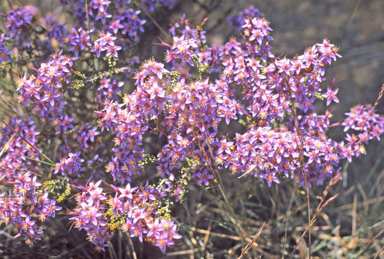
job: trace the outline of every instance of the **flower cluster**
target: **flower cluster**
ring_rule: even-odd
[[[6,25],[7,33],[7,35],[13,38],[16,38],[19,43],[23,43],[23,45],[28,45],[30,41],[23,42],[24,39],[29,39],[27,38],[20,38],[25,34],[22,32],[26,32],[30,30],[30,28],[33,17],[34,14],[37,9],[34,7],[30,7],[28,8],[27,7],[23,8],[13,9],[9,11],[6,17],[8,22]]]
[[[0,64],[1,64],[5,61],[12,62],[12,61],[9,55],[13,51],[11,50],[7,50],[4,45],[4,41],[7,40],[9,40],[10,39],[3,34],[1,35],[0,36]]]
[[[249,53],[252,55],[261,56],[263,62],[266,62],[267,58],[274,58],[274,55],[270,52],[271,46],[269,45],[269,41],[274,39],[269,35],[269,31],[273,31],[269,26],[269,22],[263,18],[254,18],[252,19],[246,19],[243,26],[244,30],[244,34],[247,40],[248,49],[247,53]],[[289,60],[285,59],[278,63],[285,67],[283,72],[287,72],[292,69]],[[239,46],[235,45],[230,47],[235,49]],[[285,66],[285,62],[287,65]]]
[[[63,100],[63,94],[66,90],[65,86],[72,82],[69,78],[72,74],[71,71],[74,59],[60,54],[57,54],[52,57],[50,61],[41,65],[39,69],[36,69],[38,75],[34,76],[25,76],[18,82],[18,90],[20,93],[19,101],[24,105],[30,105],[34,108],[34,112],[38,114],[43,118],[47,119],[62,116],[62,106],[67,103]]]
[[[13,9],[3,16],[7,19],[7,34],[0,37],[0,61],[10,61],[10,52],[3,46],[18,47],[7,38],[16,37],[17,41],[26,37],[22,53],[13,60],[23,65],[23,56],[35,57],[33,75],[23,77],[18,81],[19,100],[23,106],[31,106],[41,123],[42,132],[39,144],[35,136],[39,135],[32,120],[11,120],[10,125],[2,130],[0,161],[2,179],[14,189],[7,198],[5,193],[0,196],[0,214],[6,223],[15,224],[30,244],[38,239],[39,225],[46,217],[55,217],[55,211],[61,209],[48,197],[51,192],[59,195],[58,201],[68,196],[77,186],[76,204],[69,214],[75,227],[86,231],[89,239],[100,250],[104,250],[117,227],[131,236],[151,242],[165,252],[180,236],[169,214],[170,199],[182,200],[188,184],[193,180],[200,184],[209,185],[215,182],[218,174],[228,171],[244,176],[253,175],[270,186],[284,178],[289,178],[301,184],[319,184],[338,175],[341,160],[360,156],[364,151],[364,144],[384,133],[384,120],[369,106],[358,106],[346,114],[347,118],[339,123],[330,124],[331,113],[315,114],[315,101],[339,102],[334,82],[325,92],[322,86],[326,67],[339,57],[338,48],[328,40],[318,43],[292,58],[276,58],[271,50],[271,30],[269,23],[257,9],[251,7],[230,19],[232,25],[242,31],[242,39],[231,38],[223,45],[208,45],[202,27],[205,21],[195,29],[184,16],[169,29],[173,43],[160,42],[165,49],[165,63],[159,62],[152,58],[144,62],[136,73],[132,76],[139,59],[133,50],[146,23],[136,3],[126,0],[91,0],[87,12],[85,0],[61,0],[61,5],[73,15],[72,28],[60,23],[55,16],[42,18],[42,27],[33,21],[34,8]],[[143,175],[156,170],[161,177],[157,185],[131,187],[139,174]],[[42,167],[39,155],[42,150],[34,146],[52,148],[51,142],[58,146],[58,162],[46,162]],[[160,6],[172,9],[172,1],[144,0],[142,11],[148,14],[158,12]],[[347,141],[337,142],[325,135],[329,128],[344,125]],[[54,166],[53,180],[40,184],[36,168],[47,171],[45,166]],[[220,124],[230,125],[236,120],[244,127],[232,137],[224,132]],[[56,193],[60,180],[68,184],[64,193]],[[54,49],[57,53],[46,62],[38,62]],[[122,86],[130,80],[136,89],[126,91]],[[57,129],[45,127],[45,122],[53,122]],[[158,143],[152,143],[154,138],[162,138]],[[56,48],[58,44],[63,49],[59,52]],[[31,33],[40,32],[45,37]],[[110,187],[103,188],[102,181]],[[43,49],[35,50],[42,43]],[[113,179],[115,185],[107,184]],[[91,122],[97,121],[99,128]]]
[[[263,14],[257,9],[252,5],[249,8],[245,9],[237,14],[229,16],[227,19],[230,25],[234,27],[235,29],[240,31],[245,22],[245,20],[251,18],[249,17],[255,18],[259,18],[263,16]]]
[[[73,27],[72,28],[70,35],[66,39],[68,46],[69,46],[67,50],[73,52],[75,56],[79,56],[79,51],[84,50],[86,46],[92,46],[91,42],[90,41],[90,33],[84,30],[80,26],[79,30]]]
[[[40,134],[35,128],[34,121],[30,118],[28,119],[12,119],[7,127],[1,130],[0,134],[1,138],[1,145],[3,149],[0,156],[1,176],[1,179],[7,178],[10,182],[16,179],[21,170],[29,168],[37,169],[40,165],[35,161],[39,159],[38,153],[42,150],[34,149],[30,144],[35,146],[36,140],[36,136]],[[2,158],[3,153],[7,154]]]
[[[88,125],[86,124],[79,129],[77,133],[78,134],[77,139],[80,144],[80,148],[90,148],[90,145],[93,149],[97,149],[94,146],[96,143],[97,145],[96,136],[100,134],[101,133],[97,131],[97,127],[93,127],[93,129],[91,125]]]
[[[50,54],[57,51],[57,42],[59,42],[59,46],[70,52],[72,56],[86,56],[90,47],[99,56],[101,51],[107,51],[107,56],[112,55],[117,57],[117,51],[122,49],[133,54],[135,46],[140,38],[140,33],[144,32],[144,25],[147,21],[140,17],[141,10],[138,10],[138,5],[125,0],[113,1],[97,0],[89,0],[88,13],[86,13],[86,0],[59,0],[62,5],[69,13],[73,14],[74,23],[74,27],[68,28],[67,24],[63,24],[59,22],[59,18],[55,15],[50,15],[46,17],[42,17],[35,15],[37,8],[33,6],[27,6],[20,8],[13,8],[6,14],[1,14],[6,20],[6,35],[14,40],[12,43],[18,50],[17,54],[27,58],[28,54],[32,52],[39,56],[34,61],[36,65],[40,65],[40,62]],[[173,7],[173,1],[165,0],[150,1],[143,2],[143,8],[149,12],[157,12],[162,9],[171,10]],[[95,37],[100,33],[104,35],[109,33],[118,39],[116,46],[111,42],[105,43],[101,35],[100,39],[95,42],[91,39]],[[124,58],[127,63],[136,64],[137,56],[133,55],[128,55]],[[90,26],[98,29],[87,31],[83,29]],[[9,59],[9,52],[3,55],[3,60]],[[5,53],[0,44],[0,54]],[[45,38],[38,36],[43,34]],[[87,23],[88,16],[90,24]],[[131,74],[128,70],[126,74]]]
[[[41,239],[39,236],[43,231],[38,228],[40,223],[45,221],[49,217],[54,218],[56,210],[61,210],[61,207],[56,206],[56,201],[48,198],[48,192],[42,194],[36,191],[37,187],[42,184],[36,181],[36,176],[30,177],[30,173],[21,173],[15,182],[11,182],[16,188],[13,193],[2,193],[0,196],[0,203],[1,207],[0,214],[2,220],[6,225],[11,224],[17,227],[20,232],[14,237],[16,238],[22,236],[26,239],[26,243],[31,245]]]
[[[380,141],[380,137],[384,132],[384,118],[374,113],[373,108],[370,106],[359,105],[352,108],[350,112],[346,114],[345,120],[340,123],[335,123],[334,126],[344,126],[344,132],[352,130],[355,132],[352,135],[346,134],[345,140],[347,141],[347,144],[342,146],[340,153],[350,161],[352,156],[357,155],[365,152],[364,146],[361,144],[368,144],[368,140],[376,138]]]
[[[142,155],[144,151],[140,146],[142,146],[142,136],[149,128],[148,122],[152,117],[160,114],[165,104],[165,91],[164,87],[165,83],[162,80],[162,74],[166,71],[161,64],[150,60],[143,65],[143,70],[136,75],[138,88],[134,93],[125,98],[126,107],[125,108],[115,102],[106,101],[104,110],[97,112],[100,117],[99,124],[103,130],[110,130],[116,133],[115,143],[120,147],[112,149],[115,155],[107,167],[107,172],[110,172],[115,180],[119,180],[123,184],[125,180],[130,181],[133,174],[138,174],[142,167],[139,163],[144,160]],[[151,82],[144,81],[145,78]]]
[[[38,153],[39,151],[32,147],[36,142],[36,136],[40,133],[34,130],[35,126],[31,119],[21,120],[12,119],[9,124],[1,132],[1,143],[2,149],[0,157],[1,180],[6,179],[6,185],[13,185],[13,190],[8,193],[5,192],[0,195],[0,215],[2,220],[6,225],[11,224],[18,228],[20,232],[14,237],[25,236],[27,244],[32,244],[41,238],[39,236],[42,232],[38,227],[39,223],[43,222],[47,217],[55,217],[55,211],[62,209],[55,205],[56,201],[48,198],[48,193],[42,190],[42,184],[37,179],[37,173],[33,177],[28,169],[36,170],[40,165]],[[2,157],[3,153],[7,154]]]
[[[57,21],[57,17],[55,15],[51,15],[42,19],[41,23],[42,27],[46,29],[47,33],[45,35],[47,39],[47,42],[51,42],[52,39],[58,40],[61,47],[64,43],[68,42],[69,37],[69,33],[67,29],[65,28],[66,24],[62,24]]]
[[[99,58],[102,51],[107,51],[105,56],[114,55],[117,59],[117,51],[121,49],[126,50],[130,50],[139,39],[139,32],[144,32],[143,24],[145,24],[146,20],[140,18],[139,15],[142,11],[131,8],[132,4],[128,1],[113,1],[114,5],[110,5],[112,1],[98,0],[92,0],[89,4],[89,17],[91,22],[94,23],[96,28],[101,28],[99,38],[94,43],[90,52],[96,52],[97,57]],[[85,18],[87,15],[84,8],[85,0],[79,1],[69,1],[75,5],[75,9],[74,17],[76,21],[76,25],[80,27],[86,27]],[[119,35],[119,46],[116,46],[114,42],[117,38]],[[88,43],[88,39],[83,41]],[[86,37],[90,36],[89,32]]]
[[[198,67],[200,71],[209,70],[212,62],[222,66],[219,80],[212,84],[208,79],[193,81],[188,78],[188,74],[174,74],[163,70],[161,64],[149,60],[136,75],[137,92],[125,97],[127,105],[125,112],[121,107],[114,104],[115,116],[121,119],[123,113],[129,115],[132,122],[137,120],[137,102],[145,109],[140,114],[150,113],[152,120],[163,117],[157,130],[168,137],[168,142],[158,155],[158,168],[162,177],[168,175],[172,181],[189,158],[199,162],[191,168],[192,178],[196,178],[198,183],[209,184],[220,169],[227,168],[234,172],[254,175],[266,180],[269,186],[274,182],[279,182],[279,177],[291,178],[303,185],[307,179],[310,188],[312,182],[320,184],[327,178],[332,178],[339,170],[338,166],[340,159],[361,155],[355,148],[349,153],[350,144],[338,143],[326,137],[325,133],[330,126],[328,118],[330,114],[322,115],[311,113],[315,108],[312,103],[318,99],[327,98],[327,104],[331,100],[338,102],[336,96],[337,90],[328,89],[327,93],[323,93],[320,84],[324,79],[325,66],[338,57],[337,48],[327,40],[306,50],[304,54],[293,59],[276,59],[265,65],[266,60],[274,57],[269,42],[273,38],[268,34],[272,30],[265,18],[251,18],[245,18],[243,26],[245,41],[240,43],[233,38],[223,46],[215,49],[216,59],[212,60],[212,55],[204,55],[213,49],[200,49],[193,36],[184,35],[174,37],[173,45],[161,44],[167,47],[166,62],[172,62],[171,71],[179,68],[177,63]],[[224,137],[219,138],[217,126],[224,117],[227,124],[232,120],[246,116],[250,123],[248,131],[243,134],[238,134],[234,142]],[[234,83],[243,87],[243,104],[237,101],[230,86]],[[140,121],[141,127],[136,126],[141,137],[148,128],[142,125],[147,120],[145,115]],[[112,124],[105,119],[109,109],[105,109],[99,124],[104,126]],[[168,77],[169,87],[158,81],[163,73]],[[280,121],[281,127],[272,126],[271,122]],[[110,170],[116,175],[116,166],[109,166]],[[299,110],[305,115],[296,115],[295,109]],[[130,152],[136,149],[131,141]],[[304,158],[304,164],[300,164],[300,157]],[[125,125],[124,120],[119,120],[120,125]],[[117,143],[121,143],[122,138],[118,138]],[[380,119],[376,128],[382,124]],[[299,125],[296,129],[294,121]]]
[[[169,30],[169,32],[172,37],[179,36],[184,36],[185,38],[189,38],[194,40],[196,41],[199,46],[200,44],[201,43],[206,43],[205,31],[201,30],[199,31],[195,29],[191,28],[191,26],[188,21],[185,17],[185,13],[180,22],[174,23],[173,24]]]
[[[80,157],[81,152],[79,151],[75,153],[69,153],[67,158],[62,158],[60,162],[61,163],[56,163],[54,174],[55,172],[55,174],[59,172],[64,176],[68,176],[75,179],[80,177],[81,175],[80,174],[83,169],[82,167],[81,169],[81,163],[84,161]]]
[[[102,165],[105,160],[95,153],[100,143],[99,132],[96,127],[83,123],[64,107],[70,100],[67,90],[80,89],[86,82],[93,82],[99,77],[94,74],[87,78],[75,68],[73,62],[77,60],[61,53],[67,53],[82,60],[89,57],[89,52],[96,52],[96,56],[100,58],[100,52],[106,52],[106,57],[113,56],[116,60],[120,49],[131,52],[134,45],[139,39],[139,33],[144,31],[145,20],[141,19],[139,10],[134,10],[135,5],[127,1],[114,1],[111,6],[109,1],[90,1],[89,12],[91,23],[96,30],[85,31],[86,26],[85,1],[68,1],[62,0],[61,3],[69,8],[74,7],[75,27],[69,28],[65,24],[61,24],[55,15],[40,18],[34,15],[36,7],[15,8],[2,17],[7,19],[7,33],[0,38],[0,53],[1,63],[5,60],[11,62],[10,56],[11,50],[7,50],[4,45],[14,50],[18,62],[29,56],[37,56],[32,62],[37,68],[34,75],[22,77],[18,82],[19,100],[22,105],[33,107],[35,114],[43,121],[52,121],[59,130],[54,134],[49,130],[41,139],[55,134],[61,145],[60,162],[55,165],[55,177],[69,180],[73,184],[81,183],[80,179],[88,179],[84,172],[85,168],[94,170],[95,163]],[[14,190],[8,198],[4,193],[0,199],[0,212],[5,222],[13,224],[21,230],[17,236],[24,236],[28,243],[34,243],[42,232],[39,228],[40,223],[49,217],[55,217],[55,211],[61,208],[54,205],[55,201],[48,198],[47,187],[37,181],[36,168],[41,167],[38,153],[43,151],[29,146],[37,144],[35,136],[39,134],[31,120],[13,120],[9,123],[12,128],[6,127],[2,133],[1,143],[3,148],[0,155],[1,175]],[[156,190],[152,187],[147,186],[137,191],[134,200],[116,191],[118,203],[132,202],[133,209],[129,213],[135,212],[139,205],[145,215],[146,219],[136,213],[133,219],[132,228],[128,229],[127,221],[124,228],[133,236],[145,236],[165,252],[166,247],[173,244],[173,239],[181,237],[176,233],[176,224],[164,217],[164,213],[156,208],[162,209],[160,199],[166,194],[180,199],[182,191],[180,186],[176,189],[168,183],[168,189]],[[102,104],[118,100],[120,89],[124,82],[108,77],[116,71],[111,70],[106,76],[101,76],[100,87],[93,92]],[[135,160],[144,161],[142,149],[125,157],[124,149],[117,148],[112,150],[116,155],[115,159],[123,159],[118,171],[117,178],[119,178],[122,168],[127,168],[138,174],[143,165],[131,162]],[[149,1],[143,4],[149,7],[151,12],[156,11],[160,5],[171,9],[172,1]],[[55,54],[46,62],[38,62],[55,50],[57,42],[63,49],[59,54]],[[133,66],[139,63],[137,56],[130,55],[124,60]],[[121,216],[128,211],[114,207],[115,217]],[[130,171],[126,170],[121,177],[128,180]],[[98,33],[99,39],[91,43],[94,32]],[[91,173],[91,177],[104,178],[105,175]],[[19,144],[24,142],[24,137],[29,145]],[[54,181],[49,181],[49,185],[55,186]],[[88,166],[84,167],[83,163],[86,159]],[[104,67],[99,60],[99,66]],[[102,234],[108,239],[108,234]],[[141,137],[136,136],[140,142]],[[132,140],[127,139],[127,144]],[[21,137],[14,132],[20,133]]]
[[[101,51],[106,51],[106,55],[107,57],[111,55],[112,55],[117,58],[118,56],[117,51],[118,51],[123,47],[119,46],[116,46],[114,42],[117,38],[118,37],[113,37],[109,32],[105,33],[100,33],[100,38],[96,40],[92,49],[91,48],[91,52],[96,52],[96,55],[99,59]]]
[[[140,18],[140,16],[139,16],[141,12],[140,10],[135,10],[131,8],[120,11],[117,17],[112,22],[109,27],[108,27],[110,31],[116,34],[120,31],[121,34],[130,37],[130,39],[134,41],[138,41],[139,39],[139,35],[138,37],[139,32],[144,32],[144,30],[143,26],[146,22],[146,20]],[[128,44],[127,47],[129,46]]]
[[[118,100],[118,98],[117,94],[121,92],[120,88],[124,85],[124,82],[119,82],[118,83],[116,79],[103,78],[100,82],[100,86],[97,90],[99,94],[95,97],[99,100],[100,100],[100,104],[102,104],[107,100]]]
[[[60,134],[61,132],[65,132],[65,131],[70,129],[74,129],[74,125],[73,127],[72,122],[75,118],[71,117],[73,118],[68,117],[68,115],[64,115],[66,116],[56,117],[58,118],[54,119],[54,123],[58,128],[59,129],[56,133],[56,134]]]
[[[85,187],[82,187],[83,191],[77,195],[77,207],[74,211],[70,213],[73,217],[69,218],[79,230],[84,229],[88,234],[89,240],[95,244],[97,249],[104,251],[104,247],[109,246],[105,243],[112,237],[113,230],[118,227],[132,237],[138,237],[142,243],[144,237],[165,252],[166,247],[174,244],[173,239],[177,239],[182,237],[177,233],[177,227],[174,222],[164,218],[160,218],[157,210],[160,204],[159,200],[166,195],[166,190],[162,190],[156,189],[147,185],[144,187],[131,187],[129,183],[124,187],[119,188],[111,185],[112,191],[115,195],[108,196],[100,185],[102,181],[101,180],[96,183],[91,183]]]
[[[193,66],[192,56],[197,54],[197,50],[198,46],[195,39],[191,38],[187,38],[183,35],[180,37],[174,37],[174,44],[172,45],[171,50],[167,50],[166,55],[166,62],[175,62],[175,60],[181,60],[181,64],[188,63]]]

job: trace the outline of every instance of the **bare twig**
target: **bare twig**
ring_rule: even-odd
[[[252,241],[248,243],[246,247],[244,248],[240,256],[239,258],[238,256],[238,259],[242,258],[242,257],[246,252],[247,254],[247,252],[257,240],[260,235],[262,230],[264,227],[266,223],[265,221],[259,231],[252,240]]]
[[[374,259],[378,258],[378,257],[383,250],[384,250],[384,245],[377,254]]]
[[[310,227],[315,221],[317,216],[324,208],[326,206],[340,194],[337,194],[325,201],[325,199],[329,192],[332,186],[336,184],[339,180],[340,178],[340,174],[339,174],[335,176],[333,180],[332,179],[326,188],[323,192],[323,195],[321,200],[314,214],[307,227],[298,241],[294,249],[289,256],[289,258],[292,258],[293,254],[297,248],[300,243],[300,242],[310,228]]]
[[[358,258],[371,244],[384,232],[384,229],[381,230],[381,231],[370,240],[369,241],[366,246],[357,253],[354,258]]]

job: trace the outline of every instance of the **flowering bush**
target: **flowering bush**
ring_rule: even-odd
[[[59,1],[72,16],[71,26],[64,24],[55,16],[39,17],[36,8],[30,6],[12,8],[2,16],[6,25],[0,40],[0,60],[2,73],[8,77],[12,69],[18,69],[21,78],[16,83],[20,103],[26,109],[25,114],[34,113],[27,119],[11,119],[1,131],[1,180],[12,188],[0,195],[0,213],[4,223],[16,226],[19,231],[16,237],[23,236],[29,245],[40,239],[42,222],[63,209],[55,204],[67,199],[72,205],[67,213],[75,228],[86,231],[89,240],[100,250],[104,250],[117,228],[131,236],[150,241],[164,253],[180,237],[177,226],[170,215],[171,203],[183,200],[189,183],[194,179],[198,185],[220,184],[220,175],[228,171],[244,176],[251,175],[271,185],[286,177],[309,188],[339,176],[340,160],[356,158],[365,152],[364,144],[384,133],[384,118],[374,113],[375,106],[359,106],[352,108],[343,121],[330,124],[331,113],[316,115],[314,101],[339,102],[334,80],[325,90],[323,85],[326,66],[339,57],[338,48],[326,39],[293,58],[276,58],[271,51],[272,31],[268,22],[258,10],[252,7],[229,19],[230,23],[242,32],[242,39],[232,38],[224,45],[208,45],[203,28],[204,22],[194,29],[184,17],[168,30],[173,42],[159,41],[165,52],[165,62],[149,59],[140,64],[135,48],[147,23],[141,11],[152,14],[173,8],[173,1],[143,1],[141,6],[134,1],[115,1],[93,0]],[[243,131],[230,138],[220,131],[220,124],[236,121],[243,125]],[[329,129],[341,125],[346,133],[345,141],[337,142],[325,135]],[[157,177],[157,182],[138,183],[138,175]],[[58,147],[57,154],[47,155],[54,146]],[[136,85],[134,90],[128,90],[123,85]],[[150,147],[155,140],[163,145]]]

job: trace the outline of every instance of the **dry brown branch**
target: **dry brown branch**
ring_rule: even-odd
[[[248,243],[246,247],[245,247],[241,253],[240,257],[238,257],[238,259],[242,258],[242,257],[246,252],[247,254],[247,252],[257,240],[260,235],[262,230],[264,227],[266,222],[265,221],[259,231],[251,241],[251,242]]]

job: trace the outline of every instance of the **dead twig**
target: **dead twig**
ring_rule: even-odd
[[[252,241],[247,244],[247,245],[243,250],[240,256],[239,258],[238,256],[238,259],[242,258],[242,257],[246,252],[247,254],[247,252],[257,240],[260,235],[262,230],[264,227],[266,223],[265,221],[259,231],[252,240]]]

